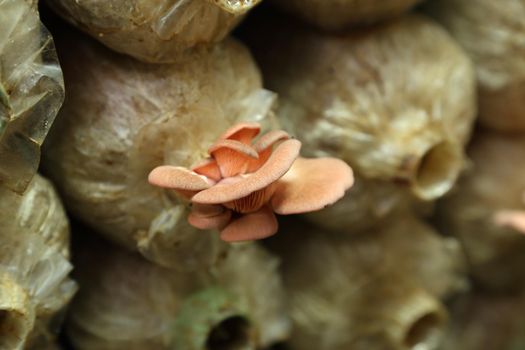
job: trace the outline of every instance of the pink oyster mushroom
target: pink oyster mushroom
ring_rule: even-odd
[[[319,210],[341,198],[353,183],[353,174],[351,168],[343,161],[333,158],[306,159],[298,156],[302,144],[281,130],[270,131],[252,142],[260,131],[260,125],[256,123],[240,123],[228,129],[208,151],[210,157],[190,169],[176,166],[164,165],[153,169],[149,175],[149,182],[153,185],[175,190],[190,200],[193,206],[187,221],[193,226],[200,229],[217,229],[221,231],[220,238],[226,241],[241,241],[261,239],[275,234],[279,227],[274,213],[282,215],[301,213]]]
[[[494,221],[496,224],[516,230],[525,234],[525,210],[501,210],[496,213],[494,217]],[[525,192],[522,197],[523,199],[523,203],[525,203]]]

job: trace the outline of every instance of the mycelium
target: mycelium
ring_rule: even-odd
[[[14,193],[3,186],[0,190],[0,349],[12,350],[31,349],[52,349],[64,309],[76,290],[76,284],[67,277],[72,267],[69,261],[69,226],[62,206],[54,190],[48,181],[37,175],[33,179],[23,196]]]
[[[284,126],[303,142],[304,154],[308,156],[335,156],[349,163],[358,175],[371,179],[379,179],[408,184],[414,194],[423,199],[436,199],[451,188],[463,167],[464,157],[463,146],[467,142],[476,112],[475,78],[471,63],[466,55],[445,31],[426,18],[412,15],[389,23],[366,30],[349,32],[335,36],[319,33],[289,20],[272,19],[271,25],[253,22],[253,35],[248,38],[261,65],[267,86],[279,94],[279,114]]]
[[[165,165],[155,168],[149,175],[150,183],[164,188],[176,190],[191,200],[192,210],[189,216],[189,223],[198,229],[221,229],[221,238],[226,241],[239,241],[259,239],[273,235],[278,231],[278,225],[274,212],[283,215],[316,211],[336,202],[353,183],[353,173],[349,166],[342,161],[334,158],[307,159],[299,157],[301,142],[293,139],[284,131],[274,130],[263,135],[253,143],[253,139],[259,134],[261,127],[258,123],[240,123],[229,128],[208,150],[210,157],[194,166],[191,170],[181,167]]]
[[[344,29],[354,25],[360,25],[375,22],[397,16],[407,11],[421,0],[369,0],[365,1],[359,0],[274,0],[275,5],[325,30],[335,31]]]
[[[442,238],[433,229],[407,214],[397,217],[362,235],[346,235],[342,229],[340,235],[327,234],[323,231],[311,226],[302,226],[292,222],[287,235],[281,235],[272,242],[272,248],[281,255],[284,285],[288,295],[289,313],[294,324],[290,343],[293,348],[304,350],[383,349],[435,349],[440,342],[447,318],[446,311],[440,300],[464,290],[468,286],[465,277],[464,261],[459,244],[454,238]]]
[[[525,232],[523,225],[523,218],[525,214],[525,137],[485,132],[477,135],[469,150],[469,154],[473,162],[471,169],[459,183],[456,191],[438,203],[439,220],[442,224],[442,230],[457,236],[462,242],[473,274],[477,281],[484,286],[501,290],[523,286],[525,275],[523,267],[525,263]]]
[[[0,182],[19,193],[23,193],[37,170],[40,159],[40,147],[55,117],[64,97],[64,89],[61,70],[58,64],[51,36],[40,21],[36,0],[4,0],[0,4]]]
[[[186,52],[195,47],[203,49],[223,39],[241,19],[245,13],[262,0],[146,0],[79,1],[73,0],[47,0],[48,4],[65,19],[112,49],[116,51],[128,54],[134,57],[147,62],[171,62],[179,60]]]
[[[254,243],[236,245],[219,261],[208,270],[183,273],[161,267],[145,260],[137,254],[125,251],[101,241],[79,240],[75,264],[75,276],[83,287],[72,304],[67,324],[69,337],[76,349],[140,350],[144,349],[165,350],[177,349],[192,350],[252,350],[264,348],[286,339],[290,330],[290,323],[285,313],[283,288],[277,270],[278,260]]]
[[[428,12],[449,30],[453,36],[465,49],[474,62],[479,84],[479,106],[480,120],[483,125],[496,130],[510,132],[525,131],[525,20],[525,1],[521,0],[442,0],[440,1],[428,1]]]
[[[261,88],[261,77],[248,51],[236,41],[229,39],[206,51],[196,52],[182,63],[157,65],[142,63],[120,54],[114,53],[87,37],[74,37],[56,41],[68,88],[68,95],[47,142],[43,161],[45,169],[56,183],[71,213],[85,223],[106,236],[132,249],[138,249],[147,258],[163,265],[181,269],[198,268],[211,264],[220,253],[223,247],[218,236],[212,232],[202,232],[187,224],[188,204],[172,191],[152,186],[148,182],[148,173],[157,166],[171,164],[188,168],[206,158],[208,149],[222,132],[240,120],[258,121],[266,131],[274,124],[272,109],[275,97],[273,93]]]

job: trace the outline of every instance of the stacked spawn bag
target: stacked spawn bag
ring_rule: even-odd
[[[455,301],[452,306],[452,319],[447,333],[447,337],[440,349],[445,350],[452,349],[469,350],[486,349],[498,349],[505,350],[522,349],[525,345],[525,338],[523,332],[525,325],[522,315],[525,299],[522,295],[489,295],[481,291],[461,298]]]
[[[431,21],[421,16],[408,15],[395,21],[365,29],[332,35],[318,32],[295,22],[280,20],[255,25],[249,41],[260,64],[268,87],[279,94],[278,114],[284,126],[302,140],[305,154],[318,156],[329,155],[339,157],[351,165],[357,176],[356,186],[348,192],[344,199],[330,208],[308,216],[317,223],[331,228],[355,226],[357,230],[374,220],[386,218],[393,211],[411,201],[407,192],[422,200],[434,200],[450,190],[465,165],[464,145],[468,141],[476,112],[475,78],[471,63],[459,46],[444,31]]]
[[[204,349],[253,349],[269,346],[286,338],[290,327],[284,311],[283,293],[276,267],[278,261],[254,245],[230,246],[220,242],[217,232],[198,230],[188,224],[189,202],[174,191],[155,187],[148,183],[148,173],[157,166],[167,164],[188,167],[205,158],[209,147],[223,131],[239,121],[254,121],[261,124],[264,131],[276,125],[272,110],[276,95],[262,88],[260,74],[249,53],[241,44],[230,38],[214,45],[178,55],[172,64],[145,63],[111,51],[88,38],[71,31],[57,40],[58,51],[63,65],[68,94],[46,148],[44,166],[49,175],[54,179],[71,213],[86,225],[87,236],[100,234],[131,250],[137,250],[142,256],[117,247],[105,248],[108,242],[78,245],[77,276],[82,286],[68,319],[70,341],[80,349]]]
[[[502,223],[498,218],[507,211],[525,211],[525,135],[507,135],[484,131],[477,133],[468,151],[473,163],[467,174],[458,182],[458,188],[438,203],[438,217],[442,228],[460,239],[465,249],[472,275],[478,283],[485,288],[506,292],[523,288],[523,280],[525,273],[523,266],[525,259],[523,252],[525,245],[525,237],[521,229]]]
[[[76,349],[98,349],[102,350],[147,349],[163,350],[178,349],[194,350],[209,349],[254,350],[268,347],[286,338],[289,332],[289,322],[285,313],[284,298],[280,277],[277,272],[278,260],[252,242],[235,246],[209,269],[190,272],[181,272],[159,266],[145,260],[135,253],[125,251],[101,241],[85,237],[77,246],[76,277],[83,286],[73,304],[69,314],[68,333]]]
[[[435,349],[443,339],[448,317],[442,301],[454,294],[464,290],[468,285],[465,275],[465,265],[460,246],[454,238],[441,237],[431,228],[408,213],[394,217],[382,224],[357,234],[341,227],[337,233],[325,231],[314,226],[295,223],[288,228],[288,236],[282,235],[270,245],[283,260],[282,269],[285,288],[287,292],[290,317],[294,324],[290,345],[295,349],[309,350],[378,349]]]
[[[481,125],[494,130],[509,132],[525,132],[525,61],[525,23],[523,19],[525,15],[525,0],[504,0],[496,2],[489,0],[442,0],[440,1],[429,1],[425,11],[438,20],[464,48],[474,63],[479,86],[479,114]]]
[[[54,349],[56,337],[63,319],[65,308],[77,289],[76,284],[67,276],[73,267],[69,261],[69,225],[63,208],[50,182],[36,174],[24,194],[19,195],[4,187],[0,189],[0,339],[0,349]]]
[[[414,218],[411,196],[428,201],[437,199],[450,190],[467,163],[464,148],[469,138],[476,113],[476,86],[472,64],[464,52],[443,29],[425,17],[410,15],[369,28],[332,34],[319,32],[302,24],[270,14],[271,20],[262,17],[249,23],[252,29],[246,39],[261,66],[267,87],[279,93],[278,114],[284,127],[302,140],[307,155],[335,155],[348,162],[357,173],[356,184],[341,202],[307,217],[320,227],[291,222],[286,236],[281,234],[270,244],[283,261],[284,284],[289,298],[289,312],[294,325],[290,343],[296,349],[435,349],[443,342],[448,316],[443,303],[455,294],[468,289],[462,252],[457,239],[440,237],[433,229]]]
[[[25,349],[57,349],[56,339],[66,306],[76,291],[76,284],[67,276],[72,267],[69,261],[69,228],[63,207],[51,184],[36,173],[40,159],[40,147],[63,100],[64,92],[62,73],[57,61],[53,42],[50,35],[40,22],[36,1],[0,1],[0,348],[12,350]]]
[[[262,0],[177,0],[173,1],[165,0],[120,0],[102,1],[48,0],[47,3],[65,19],[112,49],[132,56],[138,59],[148,62],[173,62],[179,60],[185,52],[197,49],[204,49],[222,40],[242,18],[244,14]]]
[[[525,228],[525,162],[525,59],[525,25],[523,18],[525,11],[525,2],[521,0],[508,0],[496,2],[479,0],[473,1],[443,0],[428,3],[424,10],[438,20],[465,49],[473,61],[478,81],[478,98],[480,129],[475,135],[468,153],[473,162],[464,177],[460,180],[456,189],[438,203],[437,221],[443,230],[457,236],[462,243],[468,261],[470,273],[479,288],[453,305],[453,321],[449,331],[448,341],[443,345],[443,349],[469,349],[490,348],[506,350],[524,348],[522,317],[517,313],[523,306],[523,292]]]
[[[463,242],[474,278],[485,288],[506,292],[521,289],[523,276],[521,248],[525,242],[521,229],[506,219],[508,213],[519,213],[525,209],[524,157],[525,92],[523,88],[525,73],[525,62],[521,53],[525,48],[525,26],[522,21],[525,10],[525,2],[509,0],[497,5],[492,2],[478,0],[471,2],[447,0],[428,4],[425,10],[443,24],[465,49],[473,60],[479,84],[478,95],[481,130],[475,136],[469,150],[472,164],[468,172],[454,192],[440,203],[439,218],[443,228],[458,236]]]
[[[480,122],[484,130],[477,134],[470,148],[472,165],[456,191],[442,201],[439,207],[439,218],[443,228],[459,237],[464,245],[474,278],[483,286],[493,290],[505,291],[521,289],[523,273],[521,248],[525,243],[525,238],[519,228],[502,223],[498,218],[506,211],[521,211],[525,209],[524,157],[525,107],[525,61],[521,52],[525,52],[525,25],[522,18],[525,13],[525,2],[520,0],[509,0],[496,4],[489,1],[477,0],[472,2],[457,0],[447,0],[427,4],[426,11],[442,23],[466,50],[474,62],[479,84],[478,94]]]

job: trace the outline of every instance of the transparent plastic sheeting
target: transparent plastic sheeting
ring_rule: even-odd
[[[40,147],[63,101],[64,89],[62,73],[56,56],[52,37],[40,21],[36,1],[26,0],[0,0],[0,182],[10,189],[20,193],[24,192],[36,171],[40,160]]]

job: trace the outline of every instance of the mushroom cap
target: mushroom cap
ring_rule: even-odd
[[[200,229],[221,229],[226,226],[231,219],[232,214],[231,210],[228,210],[222,207],[223,211],[214,215],[204,216],[193,210],[190,213],[188,217],[188,222],[193,226]]]
[[[221,230],[220,236],[222,240],[230,242],[248,241],[266,238],[276,233],[278,229],[278,222],[271,208],[265,206],[255,212],[247,213],[242,215],[238,218],[231,221],[225,228]]]
[[[215,183],[204,175],[200,175],[183,167],[169,166],[164,165],[157,167],[151,171],[148,177],[148,181],[153,185],[166,188],[177,189],[187,191],[200,191],[209,188]]]
[[[194,203],[210,204],[215,204],[226,203],[244,197],[273,183],[283,176],[291,167],[293,163],[299,155],[301,144],[298,140],[287,140],[278,145],[269,158],[255,173],[250,174],[242,179],[243,180],[223,184],[219,182],[218,184],[208,189],[201,191],[191,198]]]
[[[216,161],[223,178],[232,177],[245,173],[248,169],[250,162],[258,159],[258,154],[254,148],[247,144],[240,141],[229,139],[224,140],[220,140],[216,142],[209,148],[208,152]],[[249,141],[252,139],[245,138]]]
[[[319,210],[328,205],[332,204],[344,196],[344,193],[353,185],[354,179],[352,169],[344,162],[334,158],[325,158],[307,159],[299,157],[294,163],[291,168],[276,184],[275,192],[271,200],[271,205],[275,212],[281,215],[302,213]]]
[[[225,140],[227,139],[239,141],[246,144],[249,144],[253,138],[259,134],[261,127],[259,123],[251,122],[241,122],[231,127],[222,134],[219,138],[219,140]]]

